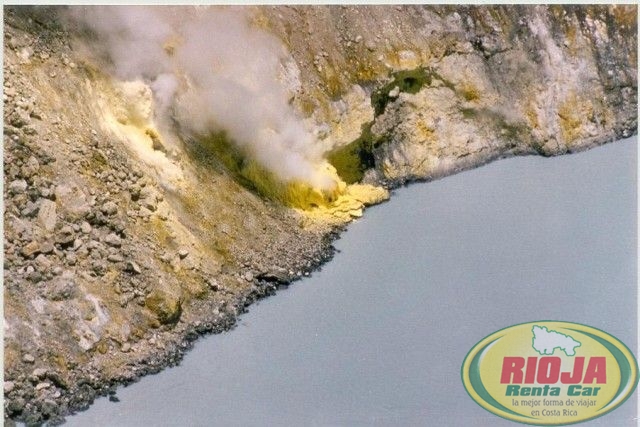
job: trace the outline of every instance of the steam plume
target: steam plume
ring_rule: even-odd
[[[115,76],[121,79],[143,79],[150,84],[156,101],[158,120],[166,120],[170,117],[178,122],[180,126],[196,135],[205,135],[214,131],[224,130],[242,150],[283,181],[301,181],[319,189],[331,189],[336,185],[335,178],[324,170],[323,147],[305,127],[289,104],[289,94],[279,78],[287,52],[277,38],[250,25],[244,8],[190,7],[99,6],[71,8],[72,18],[90,27],[97,37],[94,47],[110,58]]]

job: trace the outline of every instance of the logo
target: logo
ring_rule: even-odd
[[[512,326],[493,333],[476,344],[467,355],[462,365],[462,381],[470,397],[483,408],[503,418],[527,424],[545,426],[555,426],[579,423],[605,415],[620,406],[634,391],[638,382],[638,365],[632,353],[623,343],[608,333],[585,325],[559,321],[539,321]]]

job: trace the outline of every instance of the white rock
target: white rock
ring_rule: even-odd
[[[27,182],[24,180],[19,179],[21,180],[16,180],[12,181],[9,185],[9,190],[14,194],[18,194],[23,193],[26,191],[27,187]]]
[[[91,232],[92,228],[90,224],[88,222],[85,221],[80,225],[80,229],[83,234],[88,234]]]
[[[57,216],[56,203],[47,199],[41,201],[39,210],[38,215],[38,221],[43,228],[47,231],[50,232],[54,231],[57,221]]]
[[[73,219],[80,219],[87,215],[90,211],[90,207],[87,201],[86,195],[84,193],[78,186],[72,183],[73,184],[61,184],[56,187],[54,192],[56,196],[56,202],[61,211]]]
[[[115,233],[111,233],[105,237],[104,242],[108,245],[114,247],[120,247],[122,243],[121,239]]]

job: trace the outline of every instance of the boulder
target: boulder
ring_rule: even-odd
[[[19,179],[20,180],[15,180],[10,183],[9,185],[9,189],[12,194],[18,194],[23,193],[26,191],[27,187],[27,183],[25,180]]]
[[[83,191],[76,184],[60,184],[55,189],[56,202],[62,213],[70,219],[73,220],[78,220],[83,218],[90,212],[91,208]]]
[[[112,215],[116,214],[118,210],[118,208],[115,202],[112,201],[108,201],[102,205],[101,210],[103,214],[111,216]]]
[[[57,216],[56,203],[52,201],[47,199],[43,199],[40,204],[38,215],[38,221],[43,228],[48,232],[54,231],[57,221]]]
[[[77,289],[77,285],[74,279],[74,275],[69,272],[57,277],[47,284],[45,288],[45,297],[50,300],[55,301],[61,301],[71,299],[76,296]]]
[[[104,242],[108,245],[117,248],[121,247],[122,243],[122,239],[119,237],[114,233],[110,233],[104,238]]]
[[[181,298],[170,292],[160,289],[156,289],[147,296],[145,300],[145,305],[156,317],[161,324],[174,324],[179,320],[182,310],[181,306],[182,302]]]
[[[21,252],[23,256],[28,257],[29,257],[39,252],[40,252],[40,245],[37,241],[32,241],[23,247]]]
[[[72,228],[69,226],[65,226],[55,235],[55,242],[63,246],[67,246],[73,243],[75,239],[75,235]]]

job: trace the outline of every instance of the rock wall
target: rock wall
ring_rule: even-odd
[[[637,126],[637,9],[632,6],[506,6],[491,7],[473,6],[311,7],[264,10],[274,31],[287,42],[301,70],[301,89],[297,101],[302,109],[313,107],[313,117],[319,123],[328,123],[331,130],[327,133],[335,150],[332,157],[349,179],[359,179],[368,167],[367,182],[399,183],[417,179],[432,179],[503,157],[518,154],[558,155],[582,150],[636,133]],[[360,126],[361,135],[353,135]]]
[[[249,10],[254,24],[280,38],[290,52],[285,77],[293,96],[291,101],[303,120],[315,129],[319,144],[330,148],[326,155],[346,183],[341,195],[320,209],[291,209],[257,191],[256,186],[235,171],[215,140],[166,142],[150,125],[152,101],[144,82],[118,82],[96,67],[72,40],[88,36],[63,22],[59,7],[5,7],[4,46],[4,169],[5,421],[56,422],[70,412],[84,408],[98,395],[112,393],[115,386],[176,363],[200,334],[228,330],[248,304],[309,273],[332,256],[331,242],[345,223],[362,214],[363,205],[388,199],[388,188],[410,180],[433,179],[498,158],[520,154],[557,155],[581,150],[637,132],[637,8],[621,6],[392,6],[254,7]],[[142,126],[134,127],[128,115],[133,111]]]

